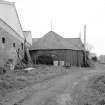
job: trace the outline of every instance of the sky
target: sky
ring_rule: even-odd
[[[30,30],[32,33],[32,37],[34,38],[41,37],[51,30],[51,23],[52,25],[52,31],[53,31],[57,33],[63,37],[69,38],[74,37],[80,37],[80,32],[81,34],[81,38],[83,42],[84,34],[84,27],[85,23],[87,27],[86,34],[86,41],[90,48],[92,48],[91,52],[98,54],[96,55],[105,54],[105,0],[9,0],[7,1],[15,2],[16,7],[20,20],[23,30]]]

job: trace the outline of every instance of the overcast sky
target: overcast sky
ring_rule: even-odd
[[[92,51],[97,53],[98,55],[101,54],[105,54],[105,0],[8,0],[14,2],[15,2],[16,7],[18,12],[21,23],[24,30],[29,30],[32,32],[32,36],[35,37],[41,37],[51,30],[51,20],[52,22],[52,30],[64,37],[80,37],[79,32],[81,32],[81,36],[83,41],[83,27],[85,23],[87,26],[87,44],[88,42],[91,46],[92,44],[93,49]]]

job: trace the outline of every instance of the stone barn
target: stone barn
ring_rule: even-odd
[[[84,44],[83,46],[82,42],[80,38],[64,38],[59,35],[56,33],[52,31],[51,31],[46,34],[46,35],[41,38],[35,39],[37,38],[33,38],[33,43],[31,47],[30,48],[30,53],[32,60],[34,64],[41,64],[54,65],[59,66],[57,65],[68,66],[74,66],[81,67],[85,66],[84,61]]]
[[[8,61],[9,60],[14,63],[14,66],[18,61],[19,63],[20,58],[21,60],[24,55],[24,41],[25,37],[24,36],[24,31],[23,33],[22,29],[19,19],[15,6],[16,5],[12,2],[9,2],[1,0],[0,3],[0,67],[4,67],[4,66]]]

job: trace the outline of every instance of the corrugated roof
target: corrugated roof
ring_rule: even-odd
[[[0,0],[0,18],[6,23],[15,31],[17,32],[15,33],[17,33],[23,38],[24,38],[21,25],[19,20],[17,12],[15,6],[13,2],[3,1],[5,0]]]
[[[56,33],[52,31],[49,32],[41,38],[37,39],[39,38],[35,39],[34,37],[32,47],[31,46],[30,50],[34,50],[47,49],[68,49],[79,50],[84,50],[81,48],[80,47],[78,44],[82,43],[81,40],[79,40],[75,39],[79,42],[74,43],[76,42],[72,43],[70,43],[70,40],[66,38],[61,37],[61,36]]]

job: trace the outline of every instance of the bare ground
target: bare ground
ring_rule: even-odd
[[[19,82],[17,87],[13,88],[14,91],[15,89],[15,92],[10,92],[6,95],[5,100],[3,103],[3,105],[12,105],[15,103],[23,105],[104,105],[105,98],[103,93],[105,88],[104,84],[105,80],[105,70],[105,66],[101,64],[94,64],[96,65],[95,68],[71,68],[67,69],[59,67],[58,68],[52,67],[45,67],[37,68],[37,70],[32,71],[29,73],[15,73],[14,79],[19,80],[24,82]],[[101,93],[99,92],[102,91]]]

